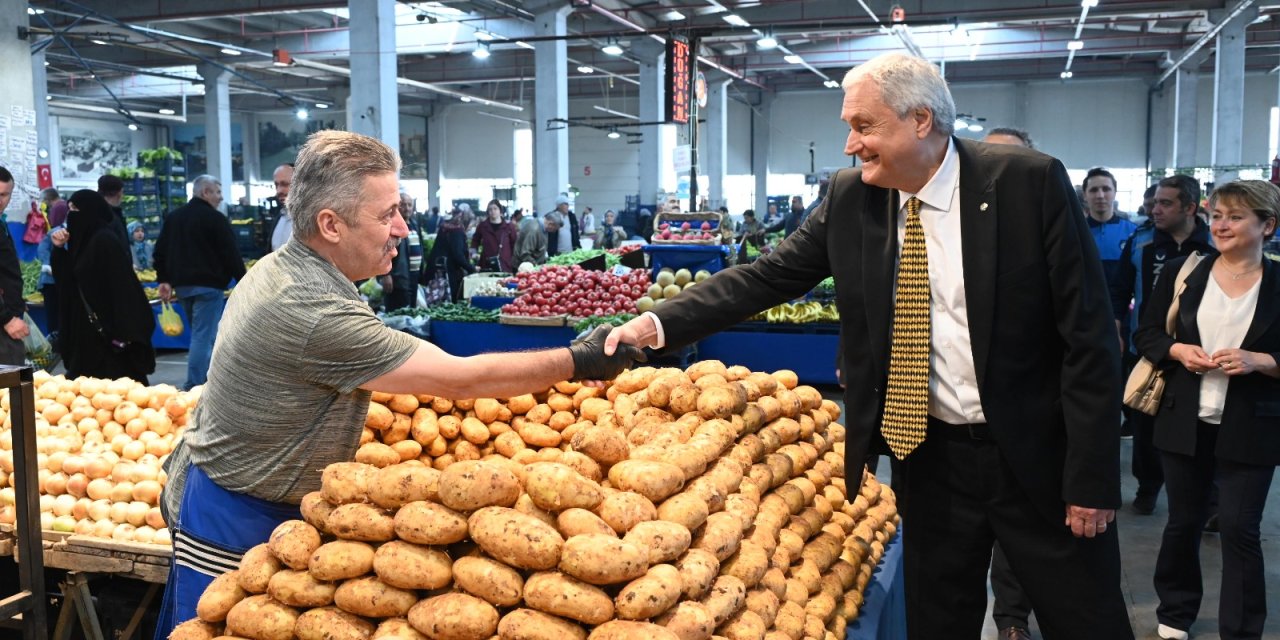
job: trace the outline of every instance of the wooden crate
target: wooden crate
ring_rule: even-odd
[[[565,326],[567,315],[541,316],[523,316],[503,314],[499,316],[499,323],[508,325],[523,326],[560,327]]]
[[[654,219],[654,232],[651,238],[651,243],[656,244],[681,245],[718,245],[722,243],[721,226],[725,221],[722,213],[715,211],[682,213],[678,212],[659,212]],[[677,236],[673,231],[680,228],[687,222],[692,229],[701,231],[702,224],[707,223],[711,227],[707,231],[711,236],[710,238]],[[664,238],[662,228],[664,224],[669,225],[673,233],[671,238]]]

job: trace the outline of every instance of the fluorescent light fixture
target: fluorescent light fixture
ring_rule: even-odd
[[[331,106],[330,105],[326,103],[316,103],[314,106],[319,109],[327,109]]]
[[[52,100],[52,96],[48,95],[46,95],[46,100],[48,101]]]
[[[778,43],[775,37],[772,35],[767,34],[767,35],[762,36],[757,40],[756,44],[759,49],[772,49],[777,47]]]
[[[834,80],[829,79],[823,82],[825,87],[830,88],[840,88],[840,83]]]
[[[640,119],[638,115],[612,109],[598,105],[593,105],[593,108],[599,111],[615,116],[638,121]]]
[[[40,9],[35,9],[28,6],[27,11],[28,15],[37,15],[44,14],[46,10]]]
[[[616,130],[611,130],[607,135],[608,138],[613,139],[617,139],[621,137],[621,134]]]
[[[686,20],[686,15],[677,10],[672,9],[663,14],[662,19],[666,21],[675,21]]]
[[[1098,0],[1082,0],[1081,6],[1085,8],[1092,8],[1098,6],[1099,3]]]
[[[100,39],[91,39],[91,43],[103,46],[108,46],[107,42]]]
[[[984,130],[984,126],[979,123],[975,122],[967,126],[968,131],[973,132],[980,132]]]
[[[1070,51],[1077,51],[1083,49],[1084,45],[1083,40],[1072,40],[1067,43],[1067,49]]]
[[[955,129],[964,129],[968,127],[968,123],[965,119],[961,118],[954,119],[953,125]]]
[[[590,74],[594,72],[594,70],[591,66],[585,65],[578,65],[577,70],[581,73],[586,74]]]
[[[220,52],[226,55],[234,56],[238,56],[242,55],[242,51],[228,47],[220,48]]]
[[[139,131],[139,127],[136,123],[132,123],[132,122],[127,124],[127,128],[132,131]]]
[[[1068,79],[1072,78],[1073,74],[1071,71],[1064,71],[1060,73],[1060,78],[1063,79]]]
[[[611,41],[601,49],[603,53],[613,56],[622,56],[623,50],[616,41]]]
[[[303,108],[298,108],[295,115],[298,120],[305,120],[309,117],[309,113],[307,109]]]
[[[514,43],[521,48],[530,49],[535,49],[535,46],[522,40]]]
[[[784,57],[784,61],[790,64],[799,64],[803,63],[803,59],[801,56],[794,54],[789,54]]]
[[[50,66],[50,62],[46,60],[43,63],[45,67]]]
[[[721,17],[724,21],[733,26],[740,27],[746,27],[750,26],[749,22],[737,14],[727,14]]]
[[[175,115],[176,111],[172,109],[166,108],[162,108],[158,110],[158,114],[167,115]]]
[[[467,103],[472,102],[472,98],[469,96],[465,96],[465,95],[460,97],[461,102]]]
[[[472,55],[476,58],[481,59],[486,59],[491,56],[488,45],[485,43],[481,43],[472,51]]]

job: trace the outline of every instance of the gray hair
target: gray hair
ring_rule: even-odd
[[[355,224],[360,204],[364,201],[364,178],[392,173],[398,176],[401,164],[398,154],[386,144],[374,138],[350,132],[327,130],[313,133],[298,153],[289,201],[290,214],[293,219],[294,233],[302,240],[310,239],[318,233],[318,214],[325,209],[331,210],[349,224]]]
[[[551,211],[543,216],[544,220],[551,222],[557,225],[563,225],[563,218],[561,214],[557,211]]]
[[[1034,143],[1032,138],[1028,132],[1022,129],[1011,127],[995,127],[987,131],[987,137],[994,135],[1000,135],[1007,136],[1019,139],[1026,148],[1034,149]]]
[[[880,55],[850,70],[842,80],[842,87],[846,90],[856,81],[865,77],[875,82],[880,89],[882,101],[901,118],[910,114],[912,110],[919,108],[929,109],[933,116],[933,130],[948,136],[953,135],[956,110],[946,82],[936,66],[926,60],[898,52],[893,52]]]
[[[204,174],[194,178],[192,185],[192,192],[193,196],[203,198],[203,194],[207,193],[210,190],[220,191],[221,183],[215,176]]]

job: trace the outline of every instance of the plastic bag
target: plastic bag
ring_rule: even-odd
[[[181,335],[184,330],[184,325],[181,318],[171,304],[167,302],[162,302],[159,317],[159,324],[162,331],[166,336],[175,337]]]
[[[53,368],[58,361],[58,357],[50,342],[37,325],[28,314],[24,313],[23,319],[28,327],[29,333],[23,340],[27,358],[37,367],[48,370]]]
[[[47,234],[49,230],[49,225],[46,216],[37,208],[33,206],[32,210],[28,213],[23,241],[32,244],[39,244]]]

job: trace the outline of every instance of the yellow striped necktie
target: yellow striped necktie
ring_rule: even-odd
[[[904,459],[925,439],[927,423],[930,343],[930,286],[926,245],[919,215],[921,202],[914,196],[908,200],[905,232],[898,268],[889,372],[883,419],[882,434],[897,459]]]

